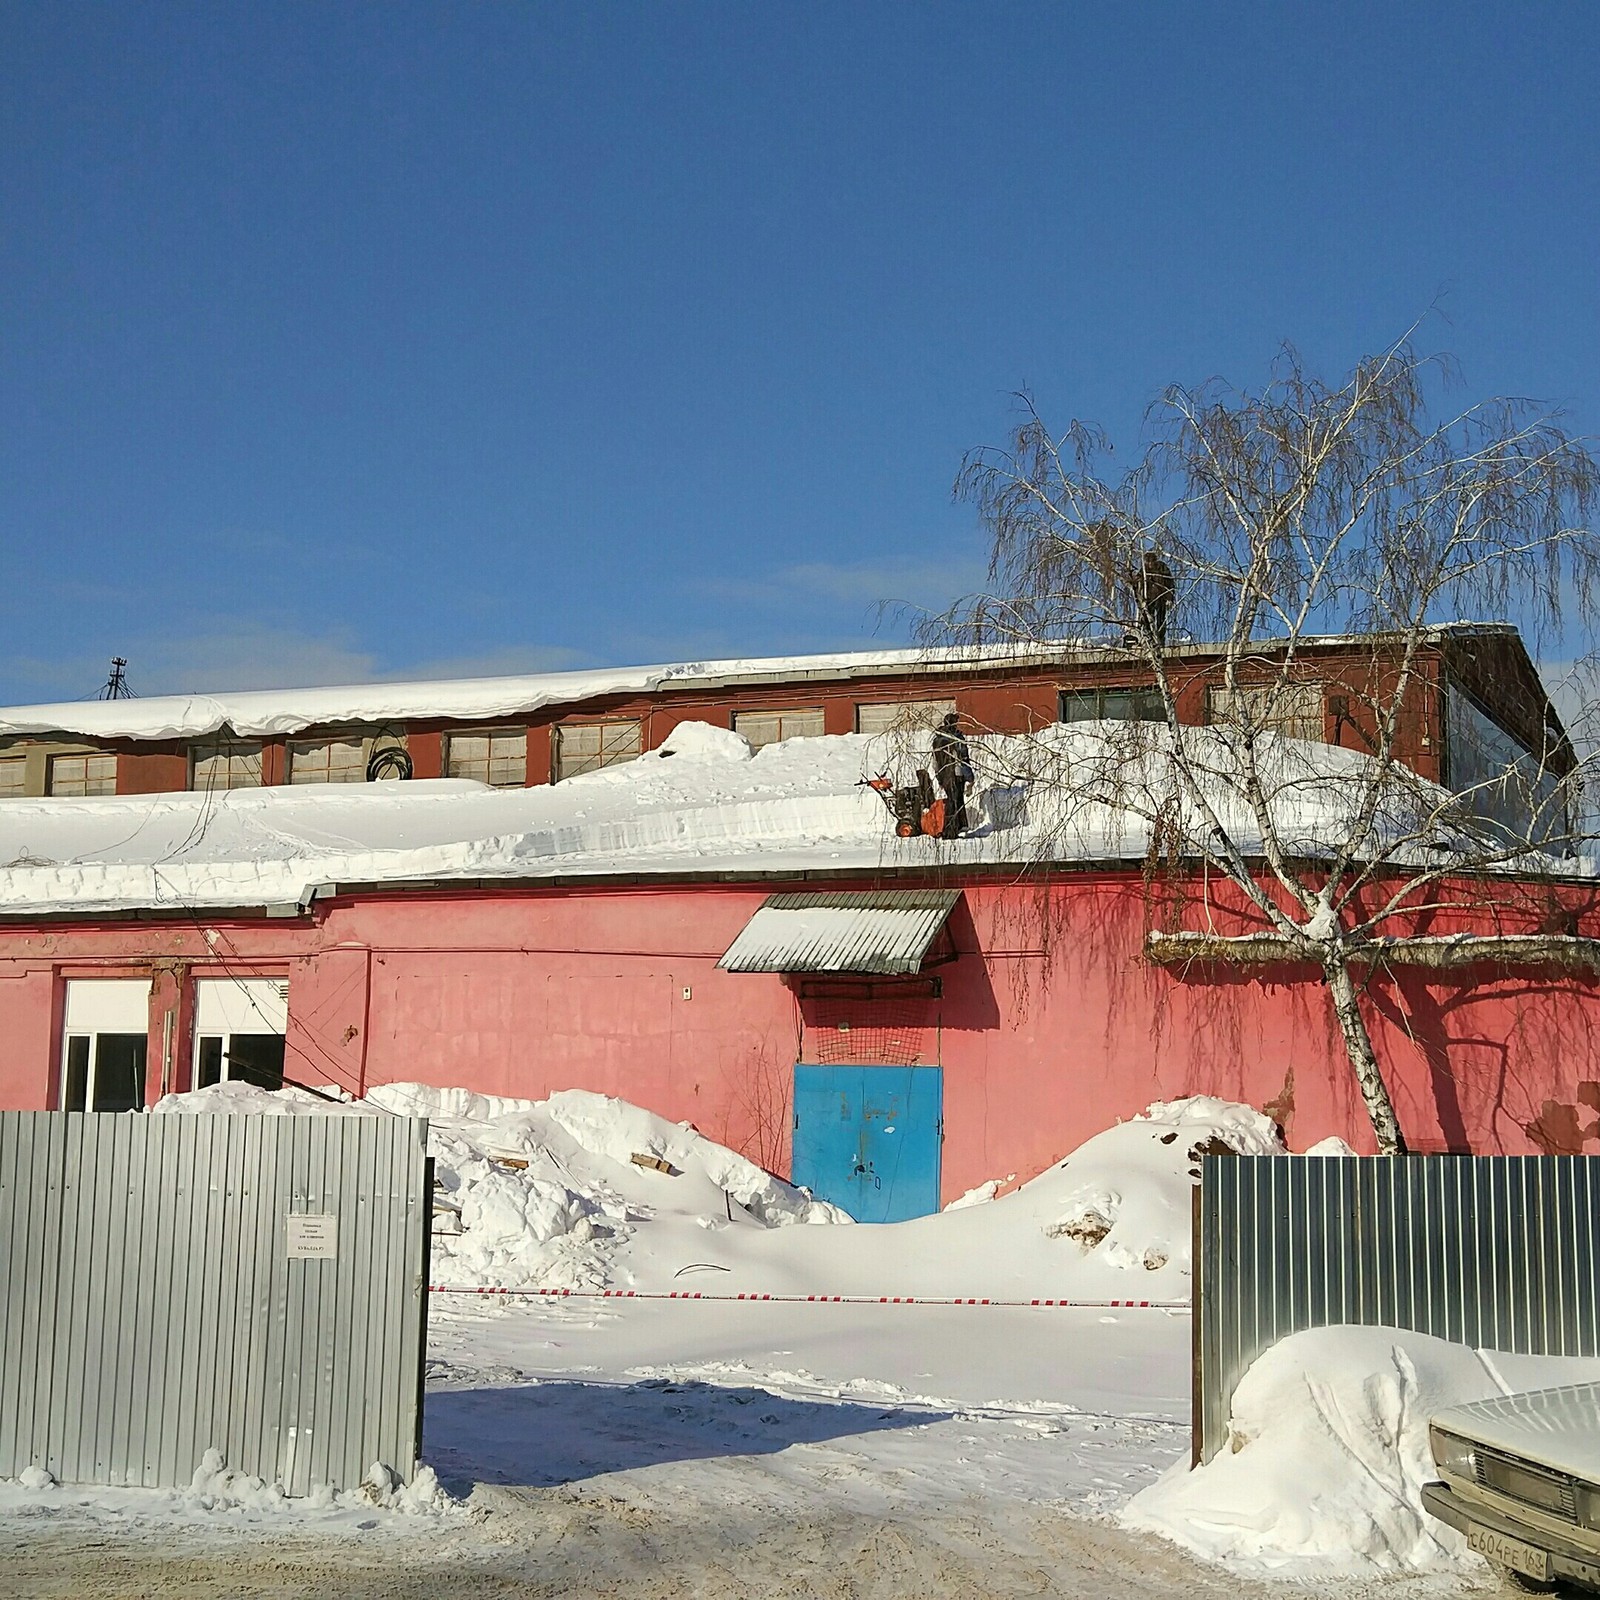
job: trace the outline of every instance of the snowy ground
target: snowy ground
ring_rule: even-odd
[[[603,1096],[569,1093],[535,1104],[391,1087],[392,1109],[429,1111],[448,1209],[436,1255],[439,1280],[588,1289],[572,1298],[504,1298],[445,1291],[432,1296],[424,1456],[443,1491],[410,1490],[392,1507],[355,1493],[307,1504],[213,1471],[182,1493],[0,1484],[0,1596],[329,1595],[925,1596],[1283,1594],[1267,1580],[1305,1530],[1338,1539],[1339,1516],[1297,1520],[1297,1473],[1314,1468],[1323,1497],[1350,1491],[1340,1466],[1356,1433],[1332,1434],[1318,1419],[1364,1416],[1342,1389],[1320,1410],[1303,1402],[1311,1379],[1367,1397],[1380,1425],[1388,1398],[1368,1377],[1397,1363],[1389,1342],[1280,1357],[1240,1392],[1258,1441],[1206,1473],[1157,1483],[1189,1450],[1190,1317],[1181,1309],[599,1298],[603,1285],[650,1295],[679,1285],[686,1265],[747,1292],[980,1295],[1185,1300],[1189,1283],[1185,1222],[1195,1147],[1214,1139],[1247,1152],[1275,1148],[1272,1126],[1250,1109],[1204,1099],[1153,1107],[1013,1192],[906,1225],[860,1228],[695,1133]],[[1301,1593],[1443,1596],[1481,1592],[1476,1570],[1445,1545],[1434,1550],[1385,1502],[1386,1536],[1346,1561],[1300,1562]],[[223,1088],[165,1102],[166,1113],[385,1114],[383,1109]],[[1478,1357],[1418,1349],[1400,1360],[1428,1396],[1494,1384]],[[1417,1432],[1376,1427],[1362,1472],[1414,1478]],[[1339,1513],[1356,1530],[1375,1505],[1358,1483]],[[1179,1544],[1235,1567],[1201,1564]]]
[[[0,1595],[355,1596],[550,1595],[891,1597],[1328,1594],[1424,1597],[1487,1593],[1471,1576],[1282,1588],[1200,1565],[1160,1538],[1121,1530],[1110,1515],[1187,1451],[1188,1317],[1159,1311],[695,1302],[509,1302],[460,1297],[434,1310],[425,1452],[456,1504],[433,1514],[259,1506],[207,1509],[181,1497],[109,1496],[103,1491],[0,1492]]]

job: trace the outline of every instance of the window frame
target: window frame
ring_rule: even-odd
[[[1240,683],[1233,692],[1243,698],[1247,705],[1258,706],[1273,694],[1302,695],[1307,698],[1301,710],[1287,717],[1256,719],[1252,717],[1249,725],[1256,730],[1326,744],[1327,684],[1324,679],[1293,679],[1286,682]],[[1219,704],[1230,692],[1225,684],[1212,683],[1206,686],[1205,711],[1207,726],[1244,727],[1243,720],[1219,709]],[[1316,727],[1314,732],[1301,731],[1301,725]],[[1310,701],[1315,698],[1315,711],[1310,710]]]
[[[818,706],[805,707],[749,708],[734,711],[732,717],[732,730],[746,739],[753,751],[794,738],[820,737],[825,735],[825,708]],[[777,734],[772,738],[755,741],[740,724],[751,719],[766,719],[777,723]],[[785,732],[784,725],[786,719],[813,719],[816,727],[812,732]]]
[[[1057,721],[1063,725],[1094,721],[1142,722],[1165,722],[1166,716],[1159,689],[1152,685],[1112,684],[1059,689],[1058,694]],[[1154,714],[1146,716],[1108,716],[1105,709],[1107,700],[1113,696],[1127,696],[1132,708],[1142,707]],[[1095,714],[1069,717],[1066,713],[1069,701],[1084,701],[1093,698]]]
[[[528,731],[525,726],[503,726],[455,728],[444,734],[442,770],[445,777],[466,778],[482,782],[493,788],[527,787]],[[483,762],[484,776],[480,778],[476,773],[461,773],[453,771],[454,749],[458,741],[466,739],[483,739],[489,741]],[[497,758],[494,753],[495,739],[514,739],[518,744],[519,774],[512,781],[496,781],[493,775]]]
[[[117,794],[117,755],[114,751],[89,750],[85,751],[60,751],[49,754],[46,759],[45,778],[45,792],[48,797],[77,798],[100,797]],[[57,787],[58,764],[63,763],[82,762],[84,766],[83,789],[63,791]],[[90,788],[89,765],[93,762],[110,762],[109,788]]]
[[[870,737],[931,731],[937,728],[945,716],[958,711],[955,697],[930,697],[907,700],[857,701],[854,707],[854,732]],[[874,713],[881,710],[893,713],[881,728],[863,727],[863,712]],[[924,713],[918,708],[929,708]]]
[[[366,782],[374,741],[372,736],[359,733],[352,735],[348,733],[328,734],[312,738],[288,737],[284,745],[284,783],[290,786],[335,786]],[[357,748],[358,756],[354,777],[338,777],[296,778],[297,748],[313,749],[319,747],[330,748],[335,745],[353,745]],[[331,761],[327,770],[332,773]]]
[[[189,747],[189,787],[191,791],[208,793],[265,786],[265,742],[241,739],[234,736],[214,736],[208,739],[192,741]],[[216,759],[220,757],[227,762],[227,781],[223,783],[208,782],[202,785],[199,781],[200,762],[205,759]],[[236,760],[249,760],[252,751],[255,763],[254,781],[235,781],[234,766]],[[202,751],[212,754],[203,756]]]
[[[640,717],[626,718],[601,718],[564,721],[554,724],[551,731],[551,782],[555,783],[636,760],[644,753],[644,719]],[[631,752],[606,759],[606,741],[603,731],[599,736],[596,760],[571,771],[563,770],[567,735],[609,728],[632,728],[635,747]]]
[[[234,1040],[267,1038],[287,1041],[289,980],[275,977],[220,978],[202,975],[194,980],[194,1018],[190,1065],[190,1088],[195,1089],[229,1081],[261,1082],[249,1071],[233,1071]],[[202,1062],[208,1043],[216,1043],[218,1076],[202,1083]],[[239,1013],[212,1021],[206,1014],[214,1009],[209,1002],[213,995],[220,997],[217,1009]],[[282,1088],[284,1064],[280,1053],[276,1082],[262,1087]],[[282,1027],[274,1025],[281,1007]]]
[[[56,1102],[60,1111],[143,1110],[148,1083],[148,1011],[152,986],[147,979],[68,979],[63,1009]],[[110,1039],[130,1045],[136,1071],[132,1104],[103,1107],[97,1104],[102,1062],[102,1042]],[[78,1065],[73,1062],[74,1044],[82,1044],[82,1104],[74,1104],[73,1079]],[[145,1028],[131,1026],[143,1017]]]
[[[12,750],[0,750],[0,774],[14,765],[18,773],[17,787],[13,788],[4,782],[0,782],[0,800],[28,798],[27,772],[28,760],[26,753]]]

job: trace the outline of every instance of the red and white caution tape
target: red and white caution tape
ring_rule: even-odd
[[[844,1304],[1031,1307],[1099,1309],[1126,1309],[1131,1308],[1189,1311],[1189,1302],[1122,1299],[1090,1300],[1044,1298],[1024,1299],[800,1294],[740,1293],[708,1293],[697,1291],[670,1291],[533,1289],[429,1284],[429,1292],[520,1298],[551,1298],[773,1302],[784,1303],[840,1303]]]

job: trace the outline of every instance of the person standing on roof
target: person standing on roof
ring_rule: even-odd
[[[933,737],[932,756],[935,777],[945,797],[945,820],[941,837],[948,839],[958,837],[967,830],[968,822],[965,804],[965,792],[973,777],[968,744],[961,733],[958,714],[952,711],[943,718]]]
[[[1151,632],[1158,646],[1165,646],[1169,616],[1175,593],[1175,583],[1171,568],[1158,551],[1153,549],[1144,552],[1139,569],[1130,575],[1130,585],[1137,610],[1148,618]]]

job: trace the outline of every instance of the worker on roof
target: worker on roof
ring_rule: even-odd
[[[1129,572],[1128,581],[1136,611],[1148,619],[1150,631],[1157,646],[1165,646],[1169,617],[1175,594],[1175,583],[1172,569],[1156,548],[1144,552],[1139,567]]]
[[[961,733],[958,713],[952,711],[943,718],[933,737],[932,754],[935,777],[945,797],[945,819],[941,837],[948,839],[958,837],[967,830],[968,822],[965,801],[965,792],[973,777],[968,744]]]

